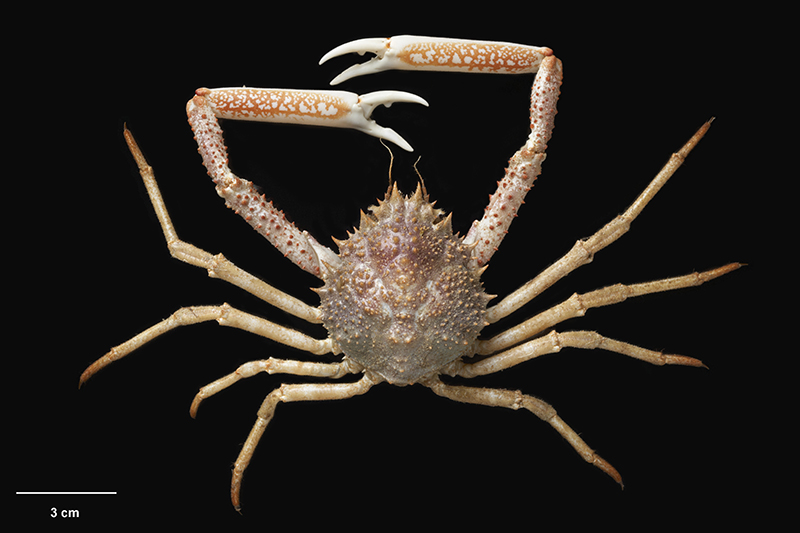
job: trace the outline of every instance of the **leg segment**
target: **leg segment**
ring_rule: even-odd
[[[177,327],[215,320],[221,325],[242,329],[290,346],[319,355],[330,352],[332,348],[330,339],[317,340],[295,330],[278,325],[267,320],[238,310],[226,304],[219,306],[201,306],[181,308],[169,317],[127,341],[113,348],[105,355],[96,361],[83,372],[80,378],[79,387],[100,370],[115,361],[119,360],[151,340]]]
[[[570,347],[585,349],[601,349],[618,353],[656,365],[681,365],[699,367],[706,367],[700,360],[686,356],[666,354],[605,337],[593,331],[570,331],[561,333],[553,331],[546,335],[501,352],[475,363],[465,363],[457,361],[445,372],[449,375],[470,378],[494,373],[546,354],[561,352],[561,348]]]
[[[213,382],[201,388],[195,397],[190,408],[190,416],[195,419],[200,403],[205,399],[229,387],[241,379],[251,377],[261,372],[272,374],[277,373],[337,379],[347,374],[362,372],[363,367],[348,359],[339,363],[318,363],[270,358],[266,360],[253,361],[242,364],[236,371]]]
[[[594,254],[614,242],[629,230],[630,225],[680,166],[691,151],[702,138],[710,127],[711,121],[709,119],[678,152],[673,154],[667,163],[628,209],[589,238],[577,241],[568,253],[533,279],[495,305],[487,310],[487,321],[495,322],[517,310],[559,280],[577,268],[592,261]]]
[[[187,114],[205,166],[216,185],[217,193],[226,200],[226,205],[240,215],[255,229],[283,254],[304,270],[321,278],[326,274],[320,261],[317,246],[326,257],[334,255],[329,249],[309,240],[307,233],[300,230],[291,222],[287,220],[284,214],[267,201],[264,195],[259,195],[253,183],[238,177],[228,169],[228,157],[221,130],[214,113],[214,109],[202,91],[198,89],[198,93],[187,105]]]
[[[247,291],[265,301],[291,314],[313,323],[321,323],[319,310],[279,290],[241,269],[229,261],[221,254],[213,255],[179,239],[169,215],[154,176],[152,167],[148,164],[130,131],[126,128],[123,135],[138,166],[152,204],[162,228],[168,248],[172,256],[184,262],[206,269],[210,277],[222,279]]]
[[[621,476],[614,467],[600,457],[579,437],[577,433],[558,416],[554,408],[545,402],[529,395],[524,395],[519,391],[447,385],[438,380],[426,383],[436,394],[459,402],[490,406],[502,407],[517,410],[521,408],[529,410],[542,420],[548,423],[562,435],[585,461],[599,468],[611,477],[622,486]]]
[[[575,294],[567,300],[488,340],[478,341],[477,354],[491,354],[523,341],[567,319],[583,316],[588,309],[619,303],[631,297],[682,288],[697,286],[739,268],[740,263],[732,263],[721,267],[700,273],[630,285],[618,284],[584,294]]]
[[[531,132],[526,143],[510,160],[503,179],[499,182],[497,190],[491,197],[482,219],[473,224],[464,240],[465,244],[476,243],[472,253],[472,264],[476,267],[486,265],[499,247],[533,183],[541,172],[541,165],[546,156],[545,151],[553,129],[557,103],[563,76],[561,61],[554,56],[549,56],[543,60],[532,87],[530,112]]]
[[[231,495],[232,502],[237,511],[241,509],[240,500],[240,491],[243,473],[249,464],[257,445],[273,416],[279,402],[316,401],[345,399],[367,392],[372,386],[378,382],[365,375],[361,380],[353,383],[321,384],[296,384],[282,385],[267,396],[258,411],[258,417],[235,463],[232,476]]]

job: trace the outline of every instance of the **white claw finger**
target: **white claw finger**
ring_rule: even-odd
[[[358,53],[360,56],[367,52],[375,53],[379,56],[383,56],[383,51],[388,47],[389,39],[383,38],[365,38],[348,42],[337,47],[326,53],[319,61],[320,65],[332,58],[351,53]]]
[[[427,107],[428,105],[427,101],[421,97],[412,93],[401,91],[386,90],[382,91],[376,91],[359,96],[359,103],[364,110],[364,114],[368,119],[374,109],[379,105],[383,105],[388,108],[394,103],[398,102],[403,103],[415,103],[423,105]]]

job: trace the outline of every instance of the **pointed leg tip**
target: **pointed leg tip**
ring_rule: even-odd
[[[85,369],[81,375],[79,379],[79,382],[78,389],[81,389],[84,384],[90,379],[95,372],[92,368],[93,367],[88,367],[90,368]]]
[[[191,417],[191,418],[195,419],[198,411],[201,400],[199,400],[197,396],[196,396],[192,403],[190,407],[189,413]]]
[[[237,513],[242,514],[240,501],[238,492],[238,489],[232,489],[231,500],[233,506]],[[237,492],[234,492],[234,490],[237,490]]]
[[[624,489],[624,485],[621,476],[617,470],[609,463],[600,457],[595,455],[592,464],[597,467],[608,475]]]
[[[699,368],[708,368],[701,360],[691,357],[679,355],[664,355],[661,364],[681,366],[687,366]]]
[[[710,270],[705,273],[708,277],[705,281],[717,278],[734,271],[746,265],[746,263],[733,262],[715,269]]]

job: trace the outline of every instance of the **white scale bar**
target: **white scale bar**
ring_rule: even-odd
[[[85,491],[32,491],[28,492],[24,491],[17,491],[16,494],[19,495],[116,495],[117,491],[111,492]]]

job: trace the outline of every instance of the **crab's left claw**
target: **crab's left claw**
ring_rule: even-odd
[[[201,114],[208,110],[216,117],[229,119],[314,125],[356,129],[370,135],[390,141],[408,151],[414,150],[395,130],[380,126],[371,117],[373,110],[380,105],[388,107],[397,102],[428,105],[424,99],[414,94],[400,91],[380,91],[359,95],[351,92],[339,91],[243,88],[198,89],[195,98],[190,101],[187,108],[192,116],[192,110],[198,109]]]
[[[335,48],[322,57],[320,64],[334,57],[350,53],[372,53],[376,56],[364,63],[351,66],[332,80],[330,85],[335,85],[354,77],[393,69],[404,70],[425,70],[493,73],[533,73],[537,71],[543,59],[553,54],[552,50],[546,47],[539,47],[503,42],[468,40],[406,35],[387,38],[365,38],[346,43]]]

